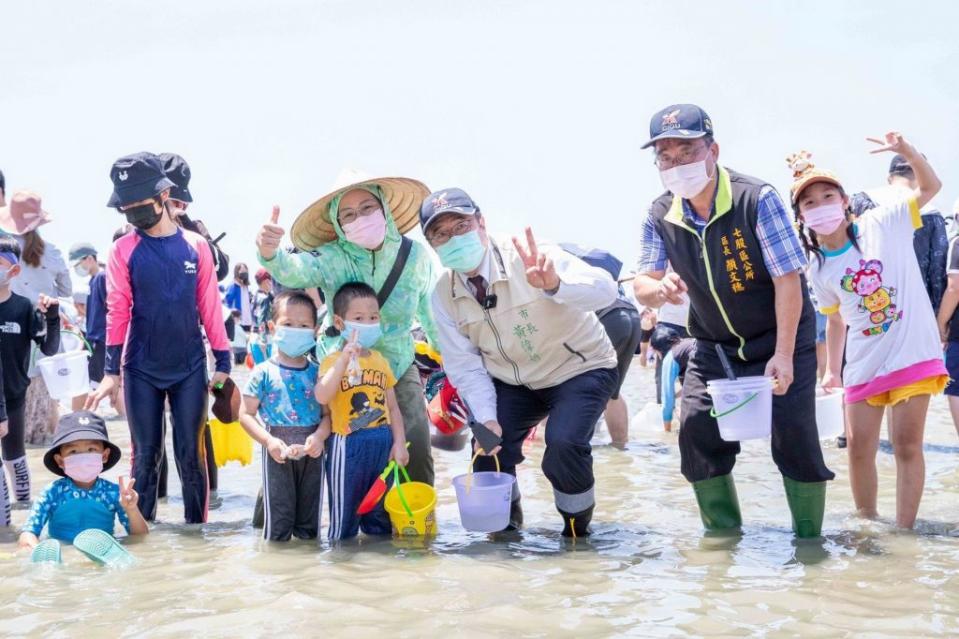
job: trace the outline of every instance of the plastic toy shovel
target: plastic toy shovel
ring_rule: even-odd
[[[384,470],[376,480],[360,504],[357,510],[357,515],[363,515],[372,511],[381,500],[387,491],[386,479],[393,470],[395,465],[395,461],[391,460]],[[407,442],[407,449],[411,444]]]

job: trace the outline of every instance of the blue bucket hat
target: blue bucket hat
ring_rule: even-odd
[[[653,145],[658,141],[664,139],[695,139],[713,134],[713,126],[708,114],[698,106],[691,104],[675,104],[667,107],[654,114],[650,121],[650,139],[641,148],[645,149]]]
[[[119,158],[113,165],[110,172],[110,177],[114,187],[114,191],[109,200],[107,206],[114,208],[119,208],[136,202],[155,197],[165,190],[170,189],[176,185],[164,173],[161,161],[155,154],[147,152],[141,152]]]
[[[188,187],[191,177],[191,171],[189,166],[183,157],[173,153],[161,153],[158,157],[162,163],[164,172],[167,178],[173,181],[174,185],[171,189],[170,197],[183,202],[192,202],[193,200]]]

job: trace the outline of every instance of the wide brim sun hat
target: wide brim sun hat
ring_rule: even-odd
[[[787,157],[786,162],[793,174],[794,181],[790,188],[791,203],[795,204],[797,199],[804,189],[815,183],[825,182],[842,188],[842,184],[837,176],[830,171],[816,167],[809,152],[801,151]]]
[[[339,174],[330,192],[307,207],[296,219],[291,230],[291,238],[297,248],[308,251],[337,239],[337,235],[330,217],[330,206],[334,198],[354,189],[366,187],[379,187],[389,211],[399,232],[404,234],[418,225],[420,206],[430,191],[426,185],[415,179],[399,177],[373,178],[357,169],[346,169]]]

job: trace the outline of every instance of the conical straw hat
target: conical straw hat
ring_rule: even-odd
[[[305,209],[297,218],[292,227],[291,234],[294,245],[303,250],[310,250],[337,239],[336,233],[330,218],[330,203],[338,195],[362,186],[378,186],[382,192],[388,208],[400,233],[404,233],[417,226],[421,204],[430,191],[425,184],[413,179],[397,177],[374,178],[356,169],[345,169],[339,174],[331,191]]]

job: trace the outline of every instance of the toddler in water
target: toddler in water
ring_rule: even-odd
[[[391,459],[404,466],[409,462],[404,425],[393,388],[396,382],[387,359],[372,348],[381,337],[380,310],[375,291],[366,284],[353,282],[343,285],[333,297],[334,327],[345,337],[341,350],[328,355],[321,364],[321,379],[315,390],[317,401],[331,409],[333,433],[328,444],[327,471],[329,479],[330,515],[329,539],[333,540],[353,538],[361,528],[365,534],[382,535],[392,532],[389,519],[381,503],[370,513],[360,516],[355,513],[364,496]]]
[[[276,297],[273,307],[274,352],[272,358],[255,367],[246,385],[240,423],[249,435],[263,446],[264,539],[287,542],[293,535],[304,540],[318,537],[322,494],[323,467],[321,458],[330,429],[330,420],[314,397],[319,367],[306,357],[316,343],[316,306],[310,297],[300,292],[288,291]],[[265,427],[256,420],[257,412]]]
[[[119,485],[102,478],[100,474],[116,465],[121,457],[120,449],[109,441],[105,424],[102,418],[92,412],[80,411],[60,417],[53,443],[43,458],[44,464],[51,472],[62,477],[48,486],[36,502],[19,538],[19,547],[32,550],[37,544],[43,528],[47,527],[50,538],[61,542],[72,543],[81,532],[90,529],[100,530],[112,536],[117,519],[129,535],[144,535],[149,533],[148,525],[137,507],[138,495],[133,489],[134,480],[127,481],[121,477]]]
[[[2,391],[7,417],[0,421],[0,435],[2,443],[2,465],[6,465],[16,502],[26,505],[29,501],[31,490],[30,477],[24,445],[25,429],[25,408],[32,344],[36,344],[44,355],[52,355],[58,352],[60,339],[59,301],[41,294],[35,308],[27,298],[11,292],[11,281],[20,274],[21,247],[14,237],[0,237],[0,359],[2,363]],[[0,471],[0,526],[10,526],[10,501],[5,480]],[[6,429],[2,421],[6,421]]]
[[[924,485],[923,433],[930,395],[941,393],[948,379],[936,320],[924,285],[913,246],[913,230],[921,226],[920,208],[932,199],[940,188],[940,181],[922,154],[898,133],[891,132],[882,140],[870,139],[881,146],[872,152],[891,151],[903,155],[914,171],[918,186],[910,196],[893,205],[867,211],[853,224],[847,195],[836,175],[814,167],[805,151],[788,159],[796,179],[791,190],[794,211],[807,252],[815,256],[810,265],[810,277],[821,312],[828,317],[826,330],[827,362],[823,387],[845,387],[850,482],[857,509],[864,517],[877,517],[877,476],[875,462],[883,413],[891,406],[891,437],[897,465],[897,524],[908,529],[914,525]],[[842,368],[844,346],[847,364]]]

